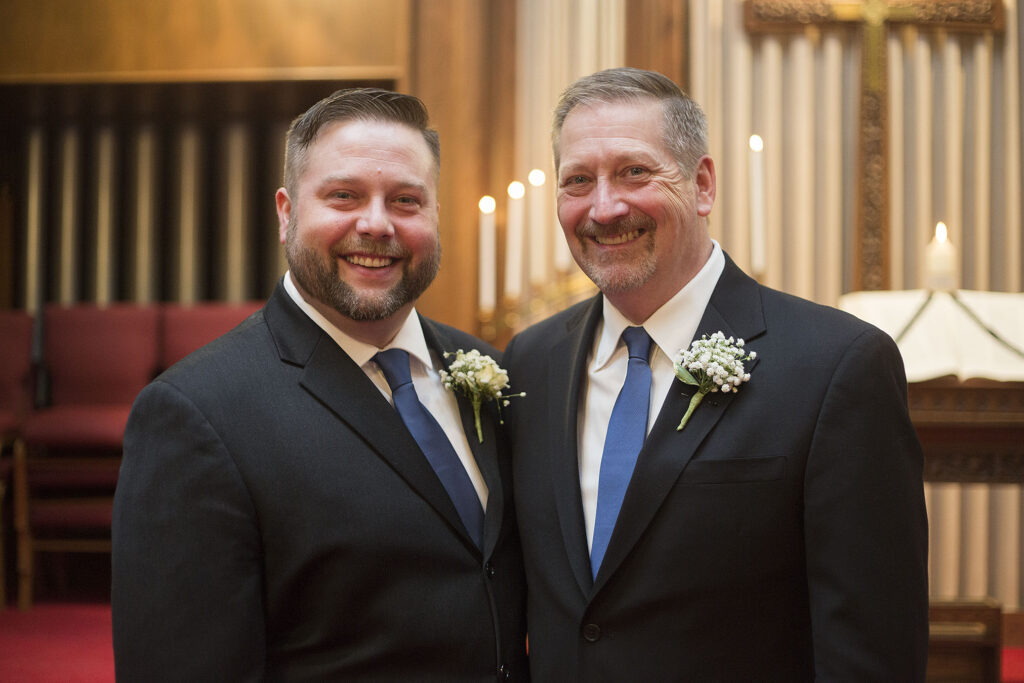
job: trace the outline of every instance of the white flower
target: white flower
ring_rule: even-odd
[[[455,352],[455,359],[450,365],[447,371],[440,371],[440,376],[443,384],[447,389],[461,393],[471,400],[474,411],[475,425],[479,441],[483,441],[480,419],[480,410],[483,399],[492,399],[497,401],[500,420],[500,407],[508,404],[507,398],[517,396],[525,396],[525,392],[505,397],[502,392],[509,384],[507,371],[503,369],[488,355],[484,355],[475,349],[465,352],[460,349]],[[445,352],[444,357],[450,357],[451,353]]]
[[[743,363],[756,358],[756,352],[744,352],[744,339],[726,338],[723,332],[714,332],[709,338],[707,334],[692,343],[690,349],[680,351],[679,359],[675,363],[676,376],[683,382],[697,387],[697,391],[691,399],[689,406],[676,430],[682,430],[692,414],[703,398],[708,393],[721,391],[723,393],[736,392],[741,384],[750,380],[750,374],[745,371]]]

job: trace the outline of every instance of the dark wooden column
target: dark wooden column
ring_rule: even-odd
[[[477,310],[478,226],[478,199],[485,194],[503,197],[505,179],[512,177],[515,103],[515,3],[498,0],[418,0],[414,3],[412,41],[410,53],[410,91],[423,99],[441,138],[442,156],[440,215],[443,254],[440,274],[417,307],[426,314],[469,331],[482,332]]]

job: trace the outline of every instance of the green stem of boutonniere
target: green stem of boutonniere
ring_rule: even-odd
[[[677,427],[677,431],[681,431],[685,426],[693,413],[704,397],[707,392],[698,390],[691,399],[688,408],[681,421]]]
[[[475,424],[479,442],[482,443],[483,440],[482,435],[482,430],[480,417],[480,413],[482,401],[481,397],[478,395],[474,395],[471,400],[474,412]]]

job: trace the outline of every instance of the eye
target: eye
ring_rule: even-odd
[[[627,169],[627,174],[632,177],[638,177],[643,175],[646,173],[646,169],[642,167],[638,166],[634,166]]]
[[[407,210],[415,209],[420,206],[421,202],[419,197],[408,195],[401,195],[394,199],[395,204],[402,209]]]
[[[585,184],[588,180],[587,176],[582,175],[573,175],[568,177],[563,181],[563,186],[567,186]]]
[[[338,190],[331,193],[331,195],[333,198],[345,200],[351,199],[355,196],[352,193],[346,190]]]

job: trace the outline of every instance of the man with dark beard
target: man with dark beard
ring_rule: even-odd
[[[117,679],[134,681],[353,680],[464,681],[525,680],[524,579],[509,487],[509,464],[493,403],[482,409],[478,433],[471,399],[446,389],[440,377],[458,349],[498,356],[478,339],[417,315],[414,302],[435,278],[440,262],[437,192],[440,159],[438,138],[419,99],[378,89],[339,90],[296,119],[288,132],[284,185],[275,197],[289,269],[264,308],[231,332],[166,371],[139,395],[129,420],[113,521],[113,623]]]

